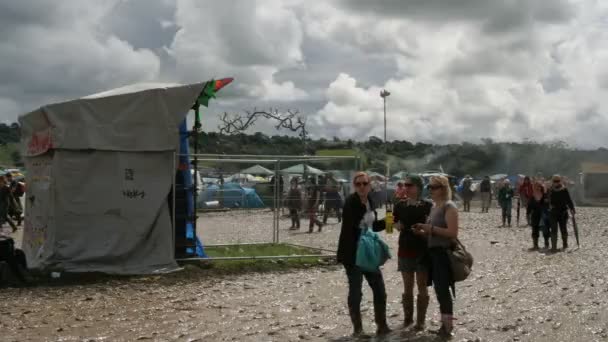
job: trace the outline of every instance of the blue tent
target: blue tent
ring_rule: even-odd
[[[222,190],[218,185],[209,185],[202,193],[197,207],[204,208],[206,207],[205,202],[218,201],[222,201],[225,208],[264,208],[264,203],[253,188],[245,188],[236,183],[226,183],[222,186]]]

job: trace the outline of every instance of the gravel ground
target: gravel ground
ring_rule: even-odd
[[[105,281],[87,285],[42,287],[0,290],[0,341],[124,341],[142,340],[171,341],[349,341],[350,325],[346,310],[346,280],[343,270],[337,266],[287,272],[209,277],[209,273],[190,268],[176,275]],[[476,258],[473,275],[467,281],[457,284],[455,341],[608,341],[608,282],[606,268],[608,236],[608,208],[580,208],[577,215],[582,235],[582,247],[553,255],[526,251],[530,244],[530,228],[497,228],[500,214],[495,208],[489,214],[461,213],[461,239]],[[206,214],[198,230],[206,243],[272,241],[272,213],[265,211]],[[400,303],[402,280],[396,269],[396,261],[392,260],[383,268],[389,299],[389,324],[396,330],[385,341],[436,341],[430,332],[415,333],[399,328],[402,318]],[[288,233],[289,219],[282,219],[280,240],[335,249],[339,226],[334,218],[320,234]],[[365,286],[363,307],[366,331],[374,332],[371,291]],[[438,320],[437,304],[432,298],[428,320]],[[397,234],[383,235],[392,247],[396,247]]]

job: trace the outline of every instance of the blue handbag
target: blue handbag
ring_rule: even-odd
[[[368,228],[365,228],[361,233],[358,243],[356,255],[356,264],[362,271],[375,273],[380,271],[380,266],[384,265],[391,256],[388,245],[381,239],[379,235]]]

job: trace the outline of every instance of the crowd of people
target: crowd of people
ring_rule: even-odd
[[[449,252],[458,236],[459,224],[457,204],[452,200],[452,185],[446,176],[432,176],[426,185],[420,176],[412,174],[400,182],[395,192],[393,211],[394,228],[400,232],[397,253],[398,269],[403,279],[403,292],[401,296],[405,327],[412,326],[414,330],[425,330],[426,313],[429,303],[429,287],[433,287],[441,314],[441,326],[436,333],[444,337],[452,336],[453,326],[453,297],[455,284]],[[482,213],[489,213],[492,199],[496,198],[501,209],[502,227],[512,226],[513,199],[525,213],[525,223],[531,227],[532,245],[531,250],[538,250],[541,231],[544,239],[544,246],[548,252],[557,252],[558,235],[561,235],[563,249],[568,248],[568,234],[567,229],[568,217],[575,215],[575,207],[563,177],[554,174],[548,181],[541,177],[524,177],[514,185],[506,178],[492,185],[489,177],[484,177],[477,189],[480,194]],[[356,261],[359,239],[365,228],[378,232],[388,227],[385,219],[379,219],[376,210],[378,206],[371,194],[371,180],[365,172],[358,172],[351,183],[356,191],[345,199],[342,215],[342,222],[338,244],[337,259],[344,267],[348,281],[348,309],[355,336],[363,333],[360,305],[364,277],[371,288],[373,295],[374,312],[377,334],[381,335],[390,332],[386,316],[387,295],[382,271],[366,272],[357,267]],[[463,209],[469,212],[473,195],[463,192]],[[430,197],[422,196],[425,188],[429,191]]]
[[[323,226],[327,224],[330,215],[335,215],[340,223],[342,219],[341,211],[343,206],[344,190],[343,185],[334,178],[333,174],[329,173],[325,176],[317,179],[311,177],[303,181],[304,189],[301,186],[301,181],[299,177],[292,178],[290,182],[290,187],[285,199],[285,203],[289,211],[292,223],[290,230],[299,230],[301,225],[300,212],[302,209],[306,212],[309,223],[308,233],[313,233],[316,225],[318,228],[318,232],[322,232]],[[318,213],[321,207],[323,212]]]
[[[514,210],[514,199],[517,209],[519,222],[520,211],[524,211],[525,223],[532,228],[532,250],[540,249],[539,242],[541,231],[544,239],[544,248],[554,253],[558,250],[557,245],[558,235],[561,235],[563,249],[568,249],[568,232],[567,227],[569,218],[575,216],[575,206],[567,186],[569,182],[566,177],[555,175],[547,180],[539,174],[533,177],[523,175],[514,186],[508,178],[500,180],[493,186],[489,177],[484,177],[478,188],[481,199],[481,211],[486,214],[490,207],[492,198],[496,198],[501,211],[502,227],[512,227],[512,214]],[[463,181],[462,195],[464,212],[470,211],[470,205],[475,193],[470,176],[466,176]]]

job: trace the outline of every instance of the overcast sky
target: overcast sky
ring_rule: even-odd
[[[204,114],[204,129],[216,130],[218,113],[257,108],[298,109],[307,116],[311,132],[315,137],[364,139],[383,135],[381,89],[388,88],[388,137],[394,139],[442,143],[472,141],[487,137],[498,141],[561,140],[580,148],[607,146],[608,125],[608,0],[333,0],[315,1],[291,0],[237,0],[233,1],[173,0],[0,0],[0,119],[11,123],[21,114],[46,103],[67,100],[132,83],[158,81],[183,83],[230,76],[236,81],[221,93],[221,97]],[[260,122],[253,130],[273,131]]]

